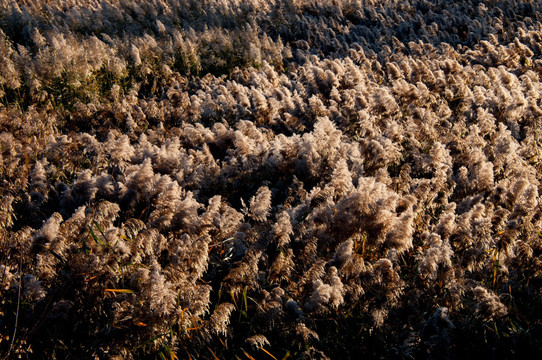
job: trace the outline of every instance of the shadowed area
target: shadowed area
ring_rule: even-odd
[[[533,1],[303,1],[184,1],[164,0],[142,1],[0,1],[0,299],[0,350],[3,356],[27,359],[76,358],[90,359],[261,358],[323,359],[354,358],[507,359],[542,353],[542,205],[539,194],[542,166],[541,2]]]

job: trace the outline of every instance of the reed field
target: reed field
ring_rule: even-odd
[[[503,359],[540,358],[542,351],[542,1],[515,0],[0,0],[0,359]]]

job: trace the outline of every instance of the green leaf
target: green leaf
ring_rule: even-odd
[[[92,227],[90,225],[88,226],[91,237],[95,240],[95,242],[101,245],[105,246],[107,244],[99,238],[94,232],[92,229]]]
[[[133,290],[129,289],[105,289],[104,291],[108,292],[119,293],[124,293],[131,294],[136,293]]]
[[[248,310],[247,299],[247,292],[245,287],[243,290],[243,297],[245,308],[245,310]]]

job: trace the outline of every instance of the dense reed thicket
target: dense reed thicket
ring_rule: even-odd
[[[0,0],[0,352],[7,357],[30,359],[248,358],[277,359],[371,358],[430,359],[518,358],[542,352],[542,203],[540,199],[542,172],[542,2],[525,0],[461,1],[395,0],[70,0]]]

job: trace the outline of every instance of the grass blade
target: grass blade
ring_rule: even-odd
[[[136,293],[132,290],[130,289],[105,289],[104,291],[108,292],[117,293],[124,293],[131,294]]]

